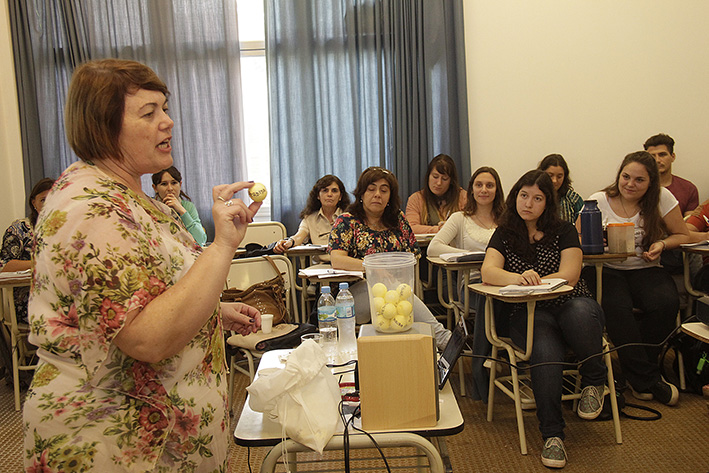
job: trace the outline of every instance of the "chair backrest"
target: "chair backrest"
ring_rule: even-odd
[[[241,258],[233,260],[228,274],[225,287],[229,288],[246,289],[254,284],[271,279],[276,275],[274,269],[264,256],[248,258]],[[295,324],[300,322],[294,287],[295,279],[295,274],[291,261],[286,257],[282,255],[274,255],[269,257],[275,264],[283,276],[285,285],[286,295],[286,307],[291,315],[291,319]]]
[[[248,225],[245,235],[240,246],[243,247],[250,243],[256,243],[266,247],[271,243],[283,239],[287,236],[286,228],[282,223],[274,221],[270,221],[268,222],[255,222]]]

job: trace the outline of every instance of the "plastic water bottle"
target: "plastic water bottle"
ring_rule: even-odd
[[[320,298],[318,300],[317,307],[319,327],[319,331],[322,335],[322,346],[329,363],[334,363],[337,350],[337,326],[335,302],[331,294],[331,288],[327,285],[322,285]]]
[[[335,300],[339,343],[339,352],[343,362],[356,358],[357,348],[355,329],[355,320],[354,299],[351,293],[347,282],[341,282],[339,285],[339,292]]]
[[[602,214],[598,207],[596,200],[584,200],[585,204],[580,214],[581,224],[581,243],[583,254],[603,254],[603,237]]]

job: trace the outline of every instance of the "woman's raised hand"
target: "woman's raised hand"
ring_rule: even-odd
[[[248,206],[240,199],[234,197],[235,193],[253,186],[254,182],[236,182],[236,183],[213,186],[212,192],[214,203],[212,209],[215,227],[214,243],[231,247],[236,250],[244,237],[248,224],[252,222],[254,216],[263,203],[254,201]]]

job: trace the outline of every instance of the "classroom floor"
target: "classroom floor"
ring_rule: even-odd
[[[616,445],[611,422],[589,422],[581,420],[569,409],[565,409],[564,416],[567,423],[565,442],[569,460],[564,472],[656,472],[709,473],[709,445],[706,440],[709,433],[709,405],[700,395],[682,393],[678,407],[669,407],[652,402],[638,401],[626,394],[628,401],[655,408],[662,413],[662,419],[650,422],[622,418],[621,422],[624,444]],[[533,411],[525,413],[525,424],[528,440],[529,455],[520,455],[513,405],[504,395],[496,397],[495,420],[491,423],[486,422],[486,405],[479,401],[459,397],[459,404],[465,420],[464,431],[446,439],[453,471],[465,473],[476,472],[519,472],[550,471],[541,465],[539,458],[542,442],[538,434],[536,417]],[[22,472],[22,447],[21,414],[14,411],[12,388],[2,379],[0,385],[0,473]],[[268,447],[250,448],[231,445],[229,473],[246,473],[258,471],[262,459],[268,451]],[[248,384],[248,378],[240,373],[236,378],[235,411],[238,415],[245,400],[245,388]],[[376,452],[368,450],[356,454],[372,459],[365,462],[375,471],[386,471]],[[341,453],[326,452],[326,457],[334,460],[328,466],[334,471],[344,471]],[[389,459],[401,454],[403,449],[383,449]],[[457,377],[453,375],[454,390],[458,392]],[[319,458],[316,454],[310,454],[313,459]],[[250,456],[250,469],[246,458]]]

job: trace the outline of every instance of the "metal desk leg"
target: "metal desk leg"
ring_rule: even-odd
[[[596,262],[594,264],[596,271],[596,294],[597,292],[596,298],[599,305],[601,305],[602,301],[602,276],[603,262]]]
[[[444,463],[439,452],[431,442],[417,434],[405,433],[386,433],[372,434],[379,446],[392,448],[403,447],[414,447],[428,458],[431,473],[445,473]],[[275,471],[277,462],[286,450],[289,459],[289,465],[292,472],[297,471],[297,464],[295,458],[295,452],[312,452],[312,450],[292,440],[288,439],[278,444],[271,449],[264,459],[260,469],[260,473],[271,473]],[[362,434],[351,434],[349,438],[350,447],[355,449],[374,448],[370,439]],[[342,435],[336,435],[331,438],[324,450],[342,450],[344,446]]]

